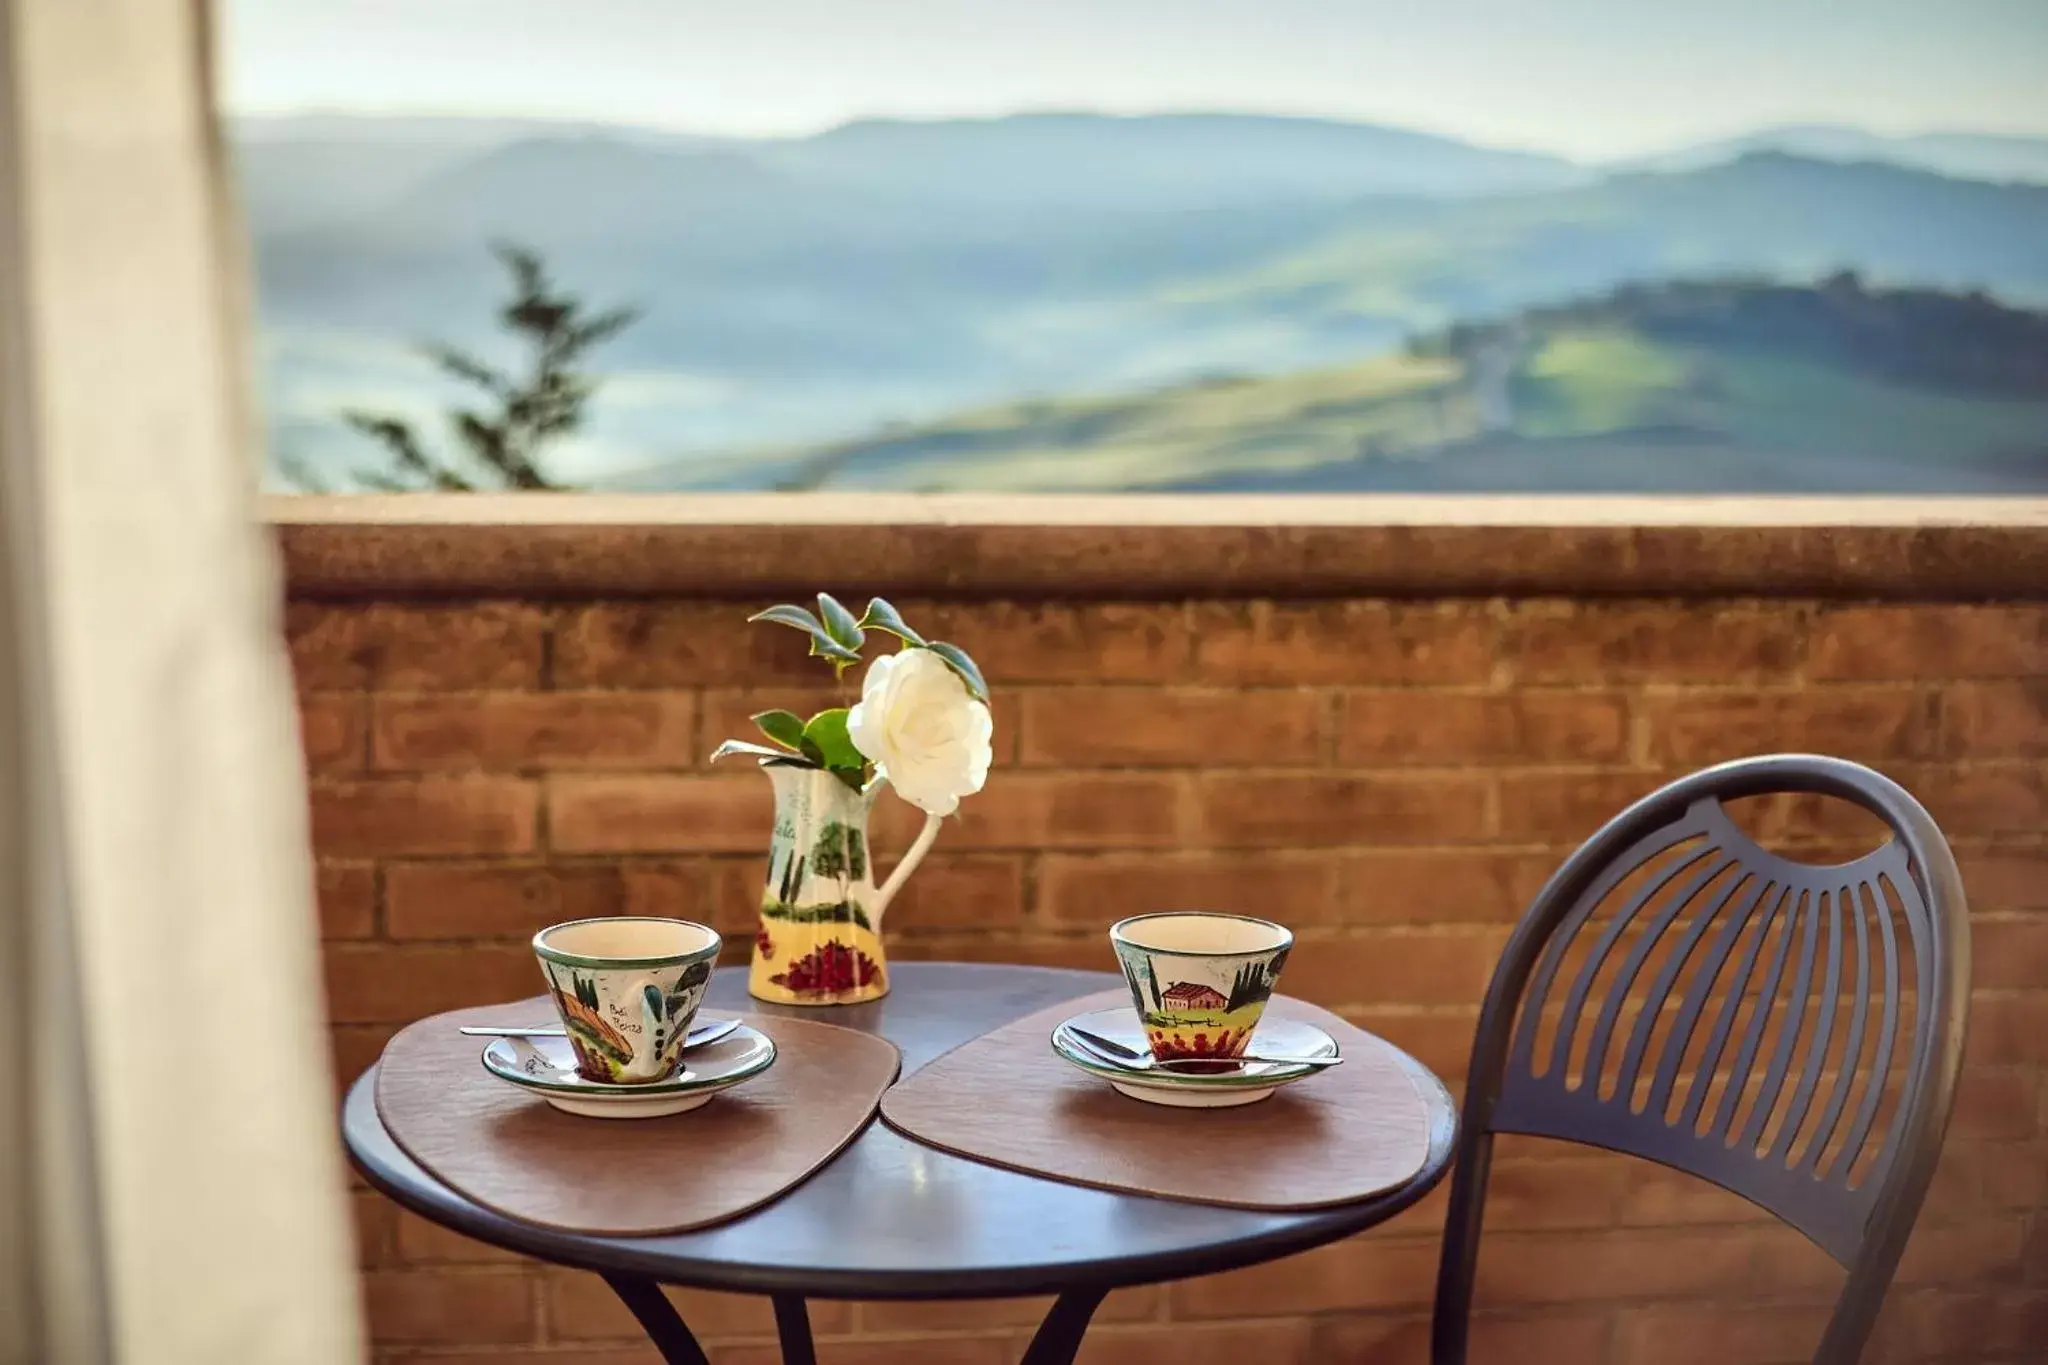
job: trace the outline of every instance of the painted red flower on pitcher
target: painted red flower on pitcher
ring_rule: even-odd
[[[793,960],[783,971],[769,978],[772,983],[794,992],[823,994],[845,992],[877,982],[882,978],[882,968],[863,951],[838,942],[827,942],[803,957]]]

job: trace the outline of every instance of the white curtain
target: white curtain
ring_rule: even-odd
[[[226,205],[208,88],[208,33],[198,0],[0,0],[0,576],[0,1043],[13,1063],[0,1078],[0,1351],[7,1362],[326,1365],[363,1356],[322,1014],[296,721],[278,623],[279,575],[256,511],[239,230]]]

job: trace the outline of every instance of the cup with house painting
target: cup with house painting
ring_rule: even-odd
[[[627,1085],[664,1081],[676,1072],[692,1021],[705,994],[722,942],[717,931],[696,922],[650,917],[609,917],[566,922],[541,930],[531,942],[575,1057],[577,1075],[592,1082]]]
[[[1271,996],[1292,945],[1292,932],[1277,923],[1242,915],[1207,912],[1163,912],[1127,918],[1110,927],[1110,938],[1133,996],[1150,1052],[1156,1060],[1196,1059],[1226,1062],[1243,1054]]]

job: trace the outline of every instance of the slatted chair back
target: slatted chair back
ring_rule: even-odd
[[[1566,861],[1538,894],[1507,945],[1484,1002],[1470,1068],[1437,1294],[1433,1341],[1434,1365],[1462,1365],[1493,1135],[1512,1132],[1568,1140],[1651,1160],[1709,1181],[1777,1215],[1844,1265],[1849,1274],[1815,1358],[1816,1365],[1847,1365],[1859,1356],[1934,1172],[1960,1067],[1968,1001],[1969,939],[1965,897],[1950,848],[1925,808],[1887,777],[1848,761],[1812,755],[1777,755],[1730,762],[1679,780],[1623,811]],[[1729,818],[1727,801],[1799,793],[1850,802],[1887,826],[1885,842],[1852,861],[1828,866],[1794,861],[1762,848]]]

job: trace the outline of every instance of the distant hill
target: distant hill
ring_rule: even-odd
[[[1271,312],[1284,299],[1295,318],[1372,313],[1423,328],[1506,313],[1558,299],[1598,293],[1624,281],[1731,275],[1810,279],[1847,268],[1884,283],[1987,290],[2012,303],[2048,303],[2048,187],[1990,185],[1879,164],[1817,161],[1776,153],[1753,153],[1729,163],[1681,173],[1636,172],[1612,176],[1593,184],[1545,193],[1456,203],[1413,201],[1361,206],[1353,219],[1285,253],[1273,253],[1239,274],[1219,273],[1182,292],[1186,305]]]
[[[1729,161],[1759,151],[1780,152],[1807,158],[1838,161],[1879,161],[1965,179],[2048,184],[2048,138],[1968,133],[1935,133],[1889,136],[1841,125],[1803,124],[1776,127],[1632,160],[1616,169],[1691,170]]]
[[[1921,491],[2048,492],[2048,314],[2001,308],[1988,300],[1923,291],[1869,290],[1848,276],[1811,288],[1727,280],[1625,288],[1603,298],[1425,338],[1407,351],[1355,365],[1270,378],[1217,379],[1150,392],[1002,405],[807,452],[791,452],[777,461],[776,484],[788,487],[1066,491],[1086,489],[1787,492]],[[1992,337],[1997,344],[1958,358],[1955,335]]]
[[[1088,210],[1185,211],[1285,202],[1338,202],[1373,195],[1465,196],[1550,188],[1586,177],[1584,169],[1553,155],[1489,148],[1403,129],[1329,120],[1221,113],[1114,116],[1090,113],[1042,113],[973,120],[855,122],[806,139],[769,145],[758,153],[767,164],[831,184],[879,193],[985,206],[1076,207]]]
[[[693,462],[740,487],[760,481],[752,455],[1033,395],[1141,390],[1219,373],[1278,375],[1344,365],[1424,332],[1647,280],[1727,274],[1807,280],[1848,268],[1877,283],[1986,291],[2009,303],[2048,303],[2048,187],[1978,182],[1892,165],[1757,152],[1684,170],[1597,174],[1560,160],[1364,125],[1219,114],[1129,118],[1054,114],[928,124],[862,122],[809,138],[757,142],[513,121],[320,119],[241,126],[237,151],[254,228],[273,442],[313,466],[350,464],[357,440],[334,416],[351,404],[435,419],[448,395],[411,347],[424,337],[490,350],[500,280],[483,246],[504,236],[539,247],[557,276],[597,302],[635,301],[646,316],[611,349],[591,431],[559,454],[576,479]]]

